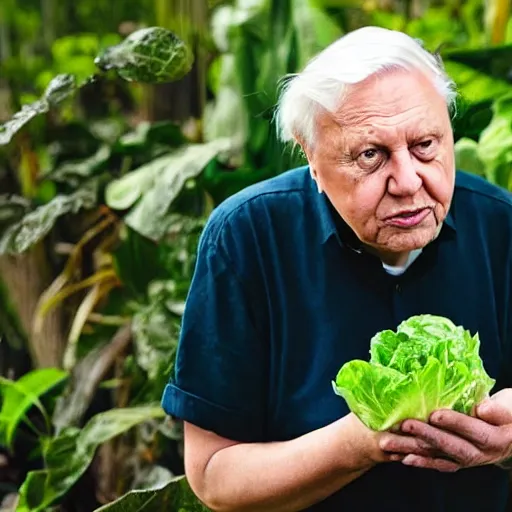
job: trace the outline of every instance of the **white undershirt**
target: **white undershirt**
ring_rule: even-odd
[[[382,261],[382,265],[386,272],[390,274],[395,276],[402,275],[417,258],[421,254],[422,250],[421,248],[410,252],[407,260],[404,265],[397,266],[393,266],[386,264]]]

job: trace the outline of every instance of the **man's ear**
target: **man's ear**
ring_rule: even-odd
[[[311,177],[316,183],[318,188],[318,192],[321,193],[323,192],[320,181],[318,176],[316,170],[315,160],[313,151],[309,145],[305,143],[303,137],[299,134],[295,133],[294,136],[295,139],[300,146],[303,152],[307,159],[310,170]]]
[[[312,164],[312,159],[313,157],[312,152],[307,144],[306,144],[304,139],[301,134],[295,133],[294,134],[294,138],[301,148],[302,152],[303,152],[307,159],[309,164]]]

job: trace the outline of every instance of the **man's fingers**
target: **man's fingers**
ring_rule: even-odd
[[[491,399],[487,399],[476,407],[476,416],[482,420],[492,425],[499,426],[512,424],[512,412],[498,401]]]
[[[435,449],[446,455],[451,459],[459,461],[465,465],[470,465],[474,461],[479,459],[481,453],[475,445],[453,434],[446,432],[428,424],[414,420],[406,420],[402,426],[402,430],[406,433],[419,438]]]
[[[420,468],[432,469],[437,470],[443,472],[454,472],[458,470],[461,466],[455,462],[440,458],[433,458],[425,457],[414,455],[407,455],[402,461],[403,464]]]
[[[497,433],[495,427],[482,419],[475,418],[464,414],[449,410],[440,410],[433,413],[429,420],[430,424],[440,429],[451,432],[479,446],[487,446],[490,442],[492,445]]]
[[[427,443],[421,439],[416,437],[388,433],[383,435],[379,443],[380,448],[385,452],[397,454],[409,454],[413,453],[418,455],[431,456],[435,453],[435,450]]]

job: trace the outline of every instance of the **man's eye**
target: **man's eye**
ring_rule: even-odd
[[[377,168],[381,164],[383,156],[381,150],[377,148],[369,148],[369,149],[362,151],[357,158],[358,164],[362,169],[372,170]]]
[[[366,160],[372,160],[376,158],[378,154],[378,150],[374,149],[368,149],[361,153],[361,157]]]
[[[414,152],[417,157],[425,161],[430,160],[435,157],[437,152],[436,150],[437,146],[436,141],[432,139],[427,139],[415,145]]]

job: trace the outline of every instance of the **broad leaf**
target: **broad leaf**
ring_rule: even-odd
[[[319,7],[317,0],[294,0],[292,9],[293,15],[293,26],[296,33],[296,38],[299,52],[298,55],[297,68],[301,70],[311,58],[341,36],[342,32],[340,28],[326,13],[323,9]]]
[[[206,141],[212,141],[221,138],[231,138],[233,149],[233,154],[228,155],[229,162],[232,167],[237,167],[243,163],[244,148],[248,135],[249,120],[245,102],[238,84],[235,57],[231,54],[220,55],[218,60],[219,74],[218,90],[214,99],[206,106],[203,118],[204,137]]]
[[[95,183],[90,183],[68,196],[61,195],[57,196],[48,203],[40,206],[26,215],[20,220],[7,228],[0,238],[0,254],[18,254],[22,253],[45,237],[50,231],[61,216],[70,213],[76,213],[82,209],[89,209],[95,206],[97,192]]]
[[[126,227],[121,233],[120,242],[112,253],[113,259],[113,264],[117,275],[124,285],[132,291],[135,295],[143,297],[146,296],[149,283],[154,280],[159,278],[161,279],[165,278],[165,270],[160,263],[161,253],[162,247],[129,228],[130,227]]]
[[[75,427],[82,424],[82,420],[94,399],[96,392],[102,381],[107,376],[115,361],[126,349],[131,341],[131,327],[129,321],[118,329],[115,334],[108,343],[99,345],[89,350],[85,356],[79,360],[73,369],[70,385],[67,390],[58,397],[52,417],[52,422],[58,435],[70,427]],[[147,400],[144,404],[151,403],[152,400]]]
[[[113,148],[113,152],[126,154],[127,153],[132,154],[140,152],[144,150],[149,146],[157,145],[174,147],[183,144],[186,140],[181,130],[180,126],[173,122],[166,121],[152,123],[146,122],[142,122],[137,125],[134,130],[123,135],[116,142]]]
[[[77,87],[76,78],[70,74],[61,74],[52,79],[48,85],[42,98],[47,101],[52,107],[57,105],[74,93]]]
[[[39,115],[47,113],[51,108],[57,105],[73,93],[76,88],[75,78],[71,75],[65,74],[57,76],[51,81],[42,97],[38,100],[30,104],[23,106],[22,110],[15,114],[12,119],[0,126],[0,146],[8,144],[12,139],[15,134],[19,132],[22,128],[34,118]]]
[[[96,58],[95,63],[102,70],[115,70],[124,80],[151,83],[160,83],[174,81],[184,77],[191,70],[194,60],[193,54],[188,46],[172,32],[161,27],[150,27],[135,31],[119,44],[108,48]]]
[[[457,112],[452,122],[455,141],[465,137],[477,140],[483,130],[488,126],[492,119],[492,107],[493,101],[489,100],[473,103],[468,102],[462,98],[458,98],[457,103]]]
[[[23,419],[27,411],[34,405],[42,409],[39,399],[41,396],[68,377],[67,372],[53,368],[46,368],[32,371],[20,377],[17,381],[13,381],[0,377],[0,394],[2,397],[2,406],[0,410],[0,444],[12,448],[12,444],[18,425]]]
[[[132,324],[133,336],[135,344],[137,362],[141,368],[145,370],[149,379],[154,380],[160,377],[164,374],[167,375],[167,369],[176,349],[178,330],[178,323],[176,318],[163,303],[159,301],[155,301],[142,309],[135,313]]]
[[[460,138],[455,145],[455,155],[457,168],[464,171],[473,173],[481,176],[485,176],[485,166],[478,154],[478,143],[470,138]]]
[[[448,60],[459,63],[474,69],[479,72],[495,78],[507,81],[510,80],[512,69],[512,45],[497,46],[471,49],[456,49],[446,50],[441,53],[444,60]]]
[[[181,191],[186,181],[199,175],[210,161],[220,153],[230,149],[232,142],[228,139],[220,139],[202,144],[193,144],[180,148],[174,152],[159,158],[117,180],[110,183],[106,190],[106,199],[107,205],[114,209],[125,209],[131,206],[140,198],[138,202],[125,218],[126,224],[139,233],[155,241],[160,240],[165,234],[169,228],[169,221],[168,217],[170,206]]]
[[[133,490],[117,500],[98,509],[96,512],[159,512],[163,511],[184,512],[208,512],[208,509],[196,498],[184,476],[180,476],[173,479],[165,485],[151,490]]]
[[[101,146],[96,153],[89,157],[80,160],[66,161],[49,174],[48,178],[56,182],[64,182],[68,184],[73,188],[77,188],[78,186],[89,178],[105,168],[109,160],[111,153],[110,147],[106,144]]]
[[[154,184],[157,179],[159,174],[172,156],[171,154],[159,158],[145,164],[139,168],[130,172],[121,178],[111,181],[107,186],[105,190],[105,200],[107,205],[111,208],[117,210],[124,210],[133,206]]]
[[[96,450],[98,446],[129,430],[135,426],[146,421],[166,417],[164,412],[160,407],[144,406],[135,408],[113,409],[95,416],[90,420],[82,430],[75,428],[68,429],[59,436],[51,440],[44,450],[46,469],[30,472],[20,489],[20,500],[17,512],[38,512],[46,509],[66,493],[78,480],[86,470],[92,461]]]
[[[502,79],[492,77],[484,73],[478,71],[464,64],[448,60],[445,63],[445,67],[448,74],[456,83],[460,94],[463,98],[472,103],[493,100],[502,95],[510,92],[510,84],[506,81]]]
[[[512,95],[507,95],[496,101],[493,105],[493,117],[491,122],[481,133],[478,146],[478,156],[485,165],[487,179],[493,183],[507,188],[512,167]]]
[[[143,490],[148,490],[162,487],[168,483],[173,479],[173,475],[170,470],[162,466],[154,464],[143,465],[135,470],[134,479],[132,485],[132,489]]]

